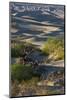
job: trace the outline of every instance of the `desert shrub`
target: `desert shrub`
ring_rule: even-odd
[[[21,64],[13,64],[11,67],[11,72],[12,70],[11,74],[12,76],[12,80],[19,80],[19,81],[23,80],[27,80],[31,78],[32,78],[33,74],[33,70],[30,64],[23,65]]]
[[[56,58],[58,60],[59,59],[63,59],[64,57],[64,39],[62,38],[56,38],[52,37],[54,38],[48,38],[48,39],[44,44],[42,49],[42,53],[43,52],[48,55],[53,55],[54,57],[52,58]]]
[[[16,44],[15,46],[11,48],[11,57],[18,57],[22,56],[23,50],[25,47],[23,44]]]
[[[54,53],[54,59],[56,60],[60,60],[64,59],[64,52],[63,48],[59,47]]]
[[[19,52],[18,49],[14,48],[11,48],[11,57],[18,57],[19,56]]]

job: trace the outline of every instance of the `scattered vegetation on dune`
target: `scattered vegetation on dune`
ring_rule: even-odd
[[[11,67],[11,72],[12,70],[11,76],[12,74],[12,80],[18,80],[19,81],[23,80],[27,80],[31,78],[32,78],[33,72],[33,70],[30,64],[25,65],[21,64],[13,64]]]
[[[25,47],[23,44],[18,44],[20,45],[17,44],[15,45],[11,48],[11,57],[18,57],[22,56],[23,50]]]
[[[50,55],[48,56],[54,60],[59,60],[64,59],[64,39],[62,38],[56,38],[52,37],[54,38],[51,37],[49,38],[48,39],[43,45],[42,49],[42,53],[43,52],[48,55]]]
[[[37,51],[39,51],[46,56],[47,54],[47,57],[53,60],[57,60],[64,59],[64,42],[63,38],[53,38],[55,37],[51,38],[51,36],[43,45],[42,51],[41,49],[40,51],[40,49],[35,47],[35,46],[30,43],[16,43],[11,46],[11,57],[15,59],[16,59],[16,63],[12,63],[11,66],[11,80],[12,84],[11,89],[12,94],[10,94],[14,97],[17,96],[38,95],[47,95],[58,94],[62,94],[64,93],[64,89],[63,88],[61,92],[61,89],[59,89],[55,90],[54,87],[54,86],[58,86],[58,85],[63,87],[64,85],[64,80],[58,79],[62,77],[64,72],[60,73],[61,72],[54,73],[49,75],[47,79],[44,82],[44,79],[42,77],[42,73],[41,73],[35,68],[34,69],[34,65],[36,67],[37,66],[38,68],[38,65],[36,61],[35,62],[29,58],[29,56],[32,52]],[[53,90],[52,90],[48,87],[50,86],[53,85],[53,89],[52,87]],[[56,81],[54,85],[54,81],[56,78],[60,81]]]
[[[40,75],[39,73],[34,71],[33,66],[32,68],[31,64],[13,64],[11,67],[11,73],[12,77],[11,75],[12,80],[16,80],[20,81],[25,80],[29,80],[33,78],[34,77],[38,77],[39,79]]]
[[[14,42],[16,43],[12,43],[11,50],[11,57],[21,57],[25,54],[23,53],[26,53],[26,51],[30,52],[32,50],[36,50],[38,48],[35,48],[35,46],[31,43],[25,42],[19,43],[21,42],[18,43]],[[38,50],[39,50],[40,49],[38,49]]]

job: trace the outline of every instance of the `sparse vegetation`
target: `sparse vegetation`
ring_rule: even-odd
[[[23,52],[23,49],[26,47],[22,44],[15,44],[17,45],[12,44],[15,46],[11,47],[11,57],[18,57],[22,56]]]
[[[23,80],[27,80],[31,78],[32,78],[33,72],[33,70],[30,64],[25,65],[21,64],[13,64],[11,68],[12,68],[11,71],[12,71],[11,76],[12,74],[12,80],[16,80],[20,81]]]
[[[54,60],[59,60],[64,59],[64,42],[63,38],[57,38],[53,37],[52,39],[51,37],[49,38],[48,39],[44,44],[42,50],[44,53],[50,56],[52,56],[50,57]]]
[[[33,61],[31,65],[31,63],[27,61],[27,64],[25,60],[25,63],[23,63],[24,59],[28,56],[26,55],[30,56],[29,55],[33,50],[33,52],[37,50],[38,51],[40,50],[41,53],[41,50],[37,48],[35,48],[32,44],[28,43],[22,44],[24,43],[20,44],[17,44],[17,43],[13,46],[12,47],[11,51],[11,55],[13,58],[17,58],[19,61],[14,64],[11,65],[11,72],[12,86],[12,90],[11,88],[12,94],[10,95],[15,96],[20,96],[24,95],[22,96],[29,95],[48,95],[57,94],[61,94],[61,90],[57,91],[59,90],[54,91],[56,90],[51,90],[47,87],[48,88],[44,87],[46,86],[40,87],[36,84],[38,84],[38,82],[42,82],[43,80],[39,77],[41,77],[41,73],[37,70],[34,70],[33,65],[34,65]],[[63,59],[64,53],[64,46],[63,39],[49,38],[44,45],[43,49],[42,50],[42,55],[43,53],[47,55],[48,57],[52,55],[52,56],[54,60],[56,56],[56,60]],[[54,80],[56,75],[57,77],[60,75],[56,74],[55,77],[53,73],[54,79],[53,78],[51,75],[50,79],[51,77],[53,81]],[[55,83],[58,84],[61,86],[65,85],[63,83],[63,81],[60,82],[62,83]],[[52,85],[52,82],[51,84],[49,80],[46,84],[47,85]],[[61,75],[62,77],[63,72]],[[24,55],[25,53],[25,57]],[[62,91],[63,93],[63,90]]]
[[[34,70],[31,65],[32,64],[24,64],[26,65],[22,64],[13,64],[11,67],[11,72],[12,78],[11,76],[12,80],[16,80],[20,81],[24,80],[28,80],[32,78],[35,79],[32,77],[36,77],[34,78],[38,77],[39,79],[40,75],[38,72],[34,71]]]

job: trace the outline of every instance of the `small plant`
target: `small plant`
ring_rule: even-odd
[[[23,80],[27,80],[31,78],[32,78],[33,74],[33,70],[31,65],[29,64],[24,65],[20,64],[14,64],[11,66],[12,70],[11,68],[12,73],[11,71],[12,79],[13,80],[19,80],[19,81]]]
[[[42,53],[43,52],[48,55],[52,55],[53,59],[55,60],[59,60],[64,59],[64,42],[63,38],[56,38],[52,37],[54,38],[49,38],[44,44],[42,49]]]
[[[23,53],[23,49],[26,47],[22,44],[16,44],[15,46],[11,48],[11,57],[21,57]]]

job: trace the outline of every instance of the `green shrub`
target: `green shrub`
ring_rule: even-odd
[[[23,50],[25,47],[23,44],[18,44],[20,45],[16,44],[15,46],[11,48],[11,57],[18,57],[22,56]]]
[[[64,59],[64,51],[62,47],[60,47],[56,50],[55,50],[54,54],[55,60],[60,60]]]
[[[23,80],[27,80],[31,78],[32,78],[33,72],[32,66],[29,64],[25,65],[19,64],[15,64],[11,66],[11,69],[12,73],[11,71],[12,79],[13,80],[19,80],[19,81]]]
[[[64,39],[62,38],[58,38],[52,37],[54,38],[49,38],[44,44],[42,50],[45,54],[51,55],[54,54],[52,55],[58,58],[56,59],[63,59],[64,57]]]

